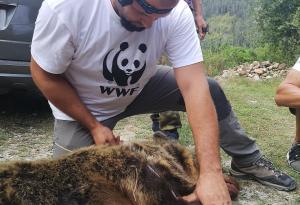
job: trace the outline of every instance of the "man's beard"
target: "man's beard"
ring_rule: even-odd
[[[146,27],[140,27],[136,26],[129,21],[125,18],[121,16],[120,15],[121,21],[121,25],[127,30],[131,32],[140,32],[146,29],[144,28]]]

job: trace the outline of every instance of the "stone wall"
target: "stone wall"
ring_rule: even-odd
[[[227,78],[235,76],[242,76],[255,80],[262,80],[285,76],[290,68],[285,64],[283,62],[282,64],[274,62],[273,63],[269,61],[257,62],[259,61],[255,61],[251,64],[247,63],[243,64],[230,69],[223,70],[222,75],[221,73],[220,77],[225,78]]]

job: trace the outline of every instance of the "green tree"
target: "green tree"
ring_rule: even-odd
[[[202,45],[204,49],[208,49],[212,51],[220,50],[220,46],[224,46],[225,45],[242,47],[249,48],[249,47],[253,48],[258,46],[259,40],[261,37],[258,31],[257,27],[257,23],[255,19],[253,14],[253,10],[256,6],[255,1],[251,0],[238,0],[240,1],[232,0],[203,0],[203,10],[205,14],[206,20],[210,26],[210,31]]]
[[[264,41],[269,43],[274,50],[281,54],[283,59],[286,59],[290,62],[294,61],[299,54],[300,36],[300,0],[259,0],[259,6],[257,10],[257,20],[262,31],[263,31],[263,35]]]

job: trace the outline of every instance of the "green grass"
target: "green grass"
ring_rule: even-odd
[[[293,176],[300,183],[300,178],[299,174],[291,170],[288,166],[286,160],[286,154],[290,147],[293,139],[295,128],[295,121],[294,116],[290,114],[287,108],[281,107],[277,107],[274,101],[275,90],[281,81],[281,79],[275,79],[267,81],[252,81],[240,78],[225,80],[221,83],[226,95],[230,101],[237,116],[242,126],[250,137],[254,138],[264,155],[271,160],[277,167]],[[121,129],[126,125],[130,124],[139,128],[135,129],[136,137],[141,138],[147,136],[151,136],[151,121],[149,115],[141,115],[137,117],[133,117],[123,120],[118,124],[117,129]],[[193,144],[193,140],[191,131],[185,113],[180,113],[182,121],[182,127],[179,131],[180,135],[180,142],[185,145]],[[223,152],[222,154],[224,159],[229,159]]]
[[[297,59],[297,55],[295,56],[291,55],[287,57],[287,53],[281,49],[277,48],[274,48],[274,46],[267,44],[260,44],[260,47],[252,48],[243,47],[227,45],[223,44],[225,45],[219,46],[215,49],[209,48],[203,49],[204,55],[205,56],[204,61],[206,65],[207,69],[207,73],[212,76],[218,75],[225,69],[232,68],[247,62],[247,63],[251,63],[254,61],[260,61],[260,62],[268,60],[272,62],[278,62],[285,63],[291,67]],[[210,45],[208,40],[206,41],[207,45]]]
[[[281,107],[277,107],[274,101],[274,97],[276,89],[282,79],[278,79],[267,81],[254,82],[246,79],[237,78],[221,82],[221,84],[224,89],[225,93],[230,101],[237,116],[242,126],[246,131],[248,135],[255,139],[261,150],[276,166],[285,171],[295,178],[300,182],[300,175],[289,168],[286,162],[286,154],[291,145],[295,130],[295,120],[294,116],[290,114],[287,108]],[[184,114],[182,112],[183,126],[180,131],[182,143],[187,145],[192,143],[192,135]]]
[[[286,154],[291,145],[293,139],[295,128],[295,121],[294,116],[290,114],[287,108],[281,107],[277,107],[274,101],[275,90],[281,81],[281,79],[275,79],[267,81],[252,81],[242,78],[234,78],[236,79],[224,80],[221,83],[226,95],[230,101],[237,116],[242,126],[248,135],[256,140],[258,145],[265,156],[270,159],[278,167],[288,173],[300,182],[300,178],[299,174],[291,170],[286,163]],[[136,137],[141,138],[147,136],[151,136],[151,121],[149,115],[141,115],[139,116],[125,119],[118,123],[117,129],[121,129],[126,125],[130,124],[134,126],[139,128],[135,129]],[[182,121],[182,127],[179,131],[180,136],[180,142],[185,145],[193,144],[193,140],[191,131],[184,112],[180,113]],[[225,155],[222,151],[223,159],[230,159]]]

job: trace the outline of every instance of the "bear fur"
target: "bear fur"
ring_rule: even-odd
[[[118,205],[186,205],[187,203],[181,200],[180,196],[188,195],[194,191],[198,175],[198,167],[196,161],[190,151],[177,143],[172,141],[162,143],[144,142],[134,142],[127,144],[112,146],[97,146],[81,149],[71,154],[58,159],[51,159],[35,161],[9,162],[0,164],[0,205],[6,205]],[[226,184],[233,199],[238,195],[239,188],[237,183],[231,178],[225,177]]]

